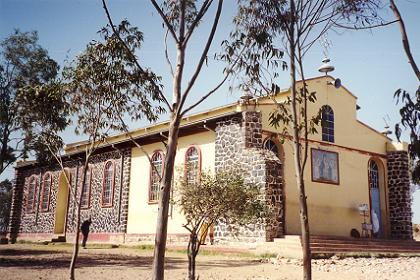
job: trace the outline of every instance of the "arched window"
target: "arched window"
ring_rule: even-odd
[[[266,139],[263,144],[263,148],[266,150],[272,151],[279,159],[279,151],[278,147],[274,141],[270,139]]]
[[[321,118],[322,136],[322,140],[325,141],[334,143],[334,113],[331,107],[327,105],[322,106]]]
[[[377,163],[373,160],[370,160],[369,165],[369,185],[370,189],[378,189],[379,187],[379,171]]]
[[[104,168],[102,198],[102,206],[104,207],[108,207],[112,206],[113,202],[114,190],[114,182],[115,170],[114,165],[112,161],[107,161]]]
[[[41,193],[41,211],[43,211],[45,212],[49,210],[50,194],[52,182],[52,177],[50,173],[46,173],[43,178]]]
[[[195,147],[191,147],[187,149],[185,156],[185,178],[187,183],[192,184],[197,183],[199,179],[200,173],[200,154],[199,150]]]
[[[36,202],[37,187],[38,185],[36,176],[31,176],[33,177],[30,177],[28,185],[28,190],[27,203],[26,208],[27,212],[32,212],[35,210]]]
[[[91,168],[88,167],[88,169],[86,173],[86,178],[85,183],[82,187],[81,200],[81,208],[88,208],[90,207],[90,203],[91,183],[91,175],[92,171]],[[83,181],[82,180],[83,179],[81,175],[81,184],[80,182],[81,185]],[[81,171],[82,173],[80,174],[83,174],[83,169]],[[111,182],[113,181],[111,177]]]
[[[379,170],[378,163],[373,160],[369,160],[369,166],[368,170],[369,174],[369,184],[370,204],[370,208],[371,220],[373,228],[373,237],[383,237],[381,210],[381,191],[379,177],[380,173]]]
[[[161,151],[156,151],[152,156],[151,160],[153,165],[154,166],[151,165],[150,169],[149,200],[151,202],[155,202],[159,200],[159,191],[160,179],[162,175],[164,155]]]

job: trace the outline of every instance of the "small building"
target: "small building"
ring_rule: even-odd
[[[49,240],[56,238],[71,240],[74,235],[76,215],[74,194],[76,190],[82,193],[81,214],[83,220],[90,216],[92,220],[90,239],[94,242],[130,243],[154,240],[159,196],[157,171],[162,170],[165,154],[165,143],[167,139],[168,121],[132,131],[131,136],[148,154],[155,167],[151,169],[151,163],[145,154],[124,134],[109,137],[90,160],[85,187],[81,185],[80,177],[84,161],[84,142],[67,145],[63,159],[71,185],[67,182],[65,174],[58,166],[44,166],[34,162],[19,162],[15,168],[15,179],[9,237],[13,240]],[[311,117],[321,111],[322,123],[317,128],[318,133],[309,135],[308,156],[304,175],[309,212],[310,234],[349,237],[352,229],[362,230],[362,223],[375,224],[378,228],[376,237],[390,239],[412,239],[407,145],[395,142],[357,119],[357,97],[344,87],[336,88],[330,84],[334,80],[330,75],[307,80],[310,92],[316,91],[316,101],[308,104],[308,113]],[[185,117],[181,124],[176,160],[176,166],[182,169],[188,166],[188,172],[178,171],[175,179],[187,173],[191,176],[198,176],[203,169],[213,172],[239,166],[245,178],[259,184],[264,191],[266,199],[273,209],[273,216],[264,223],[248,227],[241,232],[241,237],[249,241],[269,241],[282,236],[300,234],[299,204],[290,127],[273,128],[270,124],[270,115],[277,107],[272,98],[261,97],[235,103]],[[185,220],[177,207],[171,204],[168,228],[168,242],[184,240],[189,236],[182,226]],[[231,236],[225,224],[218,224],[215,228],[215,241],[229,240]],[[290,94],[290,89],[275,94],[275,102],[284,102]],[[367,205],[366,217],[361,216],[358,207],[363,204]]]

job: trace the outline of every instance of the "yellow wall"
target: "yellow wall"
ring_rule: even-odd
[[[357,228],[360,232],[363,219],[356,208],[361,203],[369,203],[368,166],[369,161],[373,158],[379,163],[381,176],[380,181],[381,192],[382,226],[386,237],[388,233],[386,181],[386,161],[384,156],[390,147],[390,140],[357,120],[356,104],[357,99],[343,87],[337,89],[331,85],[327,85],[327,79],[331,80],[331,77],[308,80],[310,91],[317,91],[317,103],[309,103],[308,115],[315,115],[323,105],[330,105],[334,111],[335,131],[335,143],[322,142],[321,133],[310,136],[310,147],[324,150],[338,152],[340,185],[312,182],[311,173],[311,158],[310,151],[305,173],[306,190],[308,199],[311,234],[349,236],[351,228]],[[151,234],[155,232],[157,209],[157,204],[148,204],[148,194],[150,165],[147,159],[138,148],[133,148],[132,157],[127,234]],[[293,149],[291,141],[286,139],[282,147],[284,154],[284,189],[286,204],[285,208],[286,218],[286,234],[296,234],[300,233],[298,194],[296,183],[293,158]],[[210,131],[180,138],[178,148],[176,160],[176,166],[183,166],[186,149],[191,145],[197,145],[201,148],[202,170],[209,169],[213,171],[214,167],[215,145],[215,133]],[[263,129],[266,135],[273,133],[281,133],[282,129],[277,130],[270,126],[268,118],[275,105],[268,99],[260,98],[255,109],[261,111],[263,116]],[[176,209],[172,209],[172,215],[169,220],[168,233],[186,233],[182,226],[185,221],[181,214]],[[150,155],[156,150],[164,150],[163,144],[155,143],[144,147]],[[217,110],[233,110],[244,107],[228,106]],[[282,101],[287,95],[283,93],[278,95],[277,100]],[[317,131],[322,132],[320,126]]]
[[[361,203],[369,203],[368,168],[368,163],[371,158],[370,156],[358,152],[317,145],[311,145],[311,147],[331,151],[338,152],[339,168],[339,185],[313,182],[311,176],[311,157],[309,155],[307,168],[305,172],[305,178],[307,199],[309,207],[310,228],[312,234],[349,236],[350,231],[353,227],[361,231],[361,224],[364,218],[359,213],[356,207]],[[293,151],[291,146],[288,141],[284,146],[286,155],[284,160],[285,164],[285,188],[284,186],[286,201],[286,230],[288,234],[296,234],[300,233],[298,191],[294,172],[293,157]],[[385,198],[385,185],[382,177],[381,186],[382,219],[384,228],[388,227],[385,217],[387,216]],[[383,159],[375,159],[381,161],[383,167],[386,163]]]
[[[158,208],[157,204],[148,204],[148,194],[150,165],[147,158],[139,148],[132,148],[132,155],[130,185],[127,234],[153,234],[156,229],[157,212]],[[210,131],[189,136],[180,137],[178,144],[177,154],[175,162],[177,169],[184,165],[184,159],[186,150],[192,145],[198,146],[201,151],[201,168],[203,171],[208,170],[213,172],[214,168],[215,149],[214,146],[215,133]],[[188,233],[181,225],[186,222],[184,218],[175,207],[170,207],[171,216],[168,222],[168,234]],[[145,149],[151,157],[154,150],[165,150],[162,142],[144,146]],[[179,179],[179,169],[174,177]]]
[[[326,79],[332,80],[328,78],[311,80],[308,83],[310,92],[315,91],[317,99],[315,103],[308,102],[308,116],[315,116],[323,105],[328,105],[334,110],[335,126],[335,144],[382,154],[386,154],[386,143],[390,141],[388,138],[370,128],[357,120],[356,105],[357,99],[343,87],[337,89],[331,85],[327,85]],[[263,129],[272,131],[281,132],[281,130],[276,131],[273,127],[269,125],[269,114],[275,107],[275,105],[261,105],[256,108],[262,111],[263,115]],[[309,139],[320,141],[322,140],[321,130],[319,126],[318,134],[311,135]],[[259,103],[272,104],[273,102],[268,99],[264,99]],[[285,99],[285,94],[276,97],[279,102]],[[370,108],[363,108],[360,110],[367,110]]]
[[[317,103],[309,103],[309,115],[315,115],[321,106],[327,104],[334,110],[335,134],[335,143],[322,142],[321,127],[318,127],[318,134],[310,135],[311,142],[310,147],[324,150],[337,152],[339,164],[339,185],[313,182],[311,175],[311,153],[309,149],[308,161],[305,172],[306,191],[308,200],[310,225],[311,234],[349,236],[351,228],[357,228],[360,232],[363,219],[356,208],[361,203],[369,203],[368,162],[373,157],[380,163],[382,176],[380,180],[381,190],[381,197],[382,225],[386,235],[388,231],[386,196],[386,183],[383,177],[385,173],[386,160],[374,154],[386,155],[386,148],[387,138],[364,125],[356,119],[356,98],[342,87],[338,89],[326,84],[326,79],[309,80],[310,91],[317,91]],[[298,189],[297,188],[293,156],[292,141],[286,140],[283,145],[284,155],[284,187],[286,203],[286,234],[300,234]],[[269,124],[268,118],[270,111],[275,107],[267,105],[263,105],[256,108],[263,112],[263,130],[280,133],[282,129],[276,130]]]

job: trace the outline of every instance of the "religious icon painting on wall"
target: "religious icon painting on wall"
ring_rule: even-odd
[[[333,184],[339,184],[339,171],[338,154],[335,152],[333,152],[317,149],[312,148],[311,151],[312,175],[312,181]]]

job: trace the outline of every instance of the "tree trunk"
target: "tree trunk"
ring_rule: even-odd
[[[158,215],[157,222],[155,240],[154,257],[152,271],[153,276],[152,277],[153,280],[164,280],[164,263],[166,244],[167,233],[168,215],[172,179],[174,171],[174,165],[176,153],[180,121],[177,115],[170,125],[167,148],[167,152],[165,160],[165,166],[162,179],[160,186],[160,193]]]
[[[195,264],[197,252],[197,243],[201,241],[199,239],[197,233],[191,233],[188,248],[188,279],[191,280],[195,280],[195,270],[196,266]]]
[[[312,279],[311,276],[311,256],[309,240],[309,232],[308,215],[304,182],[303,173],[301,162],[301,149],[298,125],[298,113],[296,97],[296,69],[295,58],[296,52],[295,29],[295,24],[296,16],[294,0],[290,1],[291,16],[289,32],[290,38],[290,67],[292,106],[293,130],[294,161],[297,184],[299,192],[300,217],[303,260],[303,279],[308,280]]]
[[[164,280],[164,267],[167,232],[169,205],[171,191],[171,187],[174,170],[174,165],[178,141],[178,136],[181,117],[182,104],[181,103],[181,90],[183,73],[185,61],[185,47],[183,43],[184,37],[183,31],[184,29],[185,3],[183,0],[180,16],[180,30],[179,41],[177,44],[177,62],[173,80],[173,94],[171,119],[169,128],[168,141],[166,149],[167,151],[162,179],[160,185],[160,192],[158,213],[155,238],[154,258],[152,268],[152,280]]]
[[[1,143],[0,160],[0,175],[2,174],[5,168],[5,159],[6,159],[8,144],[7,146],[9,139],[9,135],[8,130],[9,132],[9,127],[7,123],[6,123],[4,128],[3,129],[3,133]]]
[[[401,35],[402,39],[403,47],[408,58],[410,64],[413,70],[419,81],[420,81],[420,72],[418,67],[413,57],[410,49],[408,37],[406,31],[404,22],[402,19],[398,9],[394,2],[394,0],[390,0],[390,7],[398,21]]]
[[[76,205],[75,205],[77,209],[76,214],[76,234],[73,249],[72,259],[71,260],[69,274],[69,278],[70,280],[74,280],[75,278],[75,272],[76,262],[78,257],[79,247],[80,224],[81,216],[80,218],[81,209],[80,204],[81,206],[82,198],[82,190],[85,185],[86,177],[88,166],[88,161],[89,157],[88,156],[84,165],[82,181],[82,188],[80,192],[80,196],[77,204],[77,186],[75,186],[75,192],[74,196],[75,198],[74,200]]]
[[[79,236],[80,232],[79,228],[80,224],[80,207],[76,207],[79,209],[77,209],[76,228],[76,234],[74,243],[73,248],[73,252],[71,261],[70,266],[69,278],[70,280],[74,280],[75,278],[75,268],[79,250]]]
[[[190,252],[188,256],[189,261],[188,268],[188,279],[191,280],[195,280],[195,270],[196,266],[195,261],[196,261],[196,257],[194,253]]]

